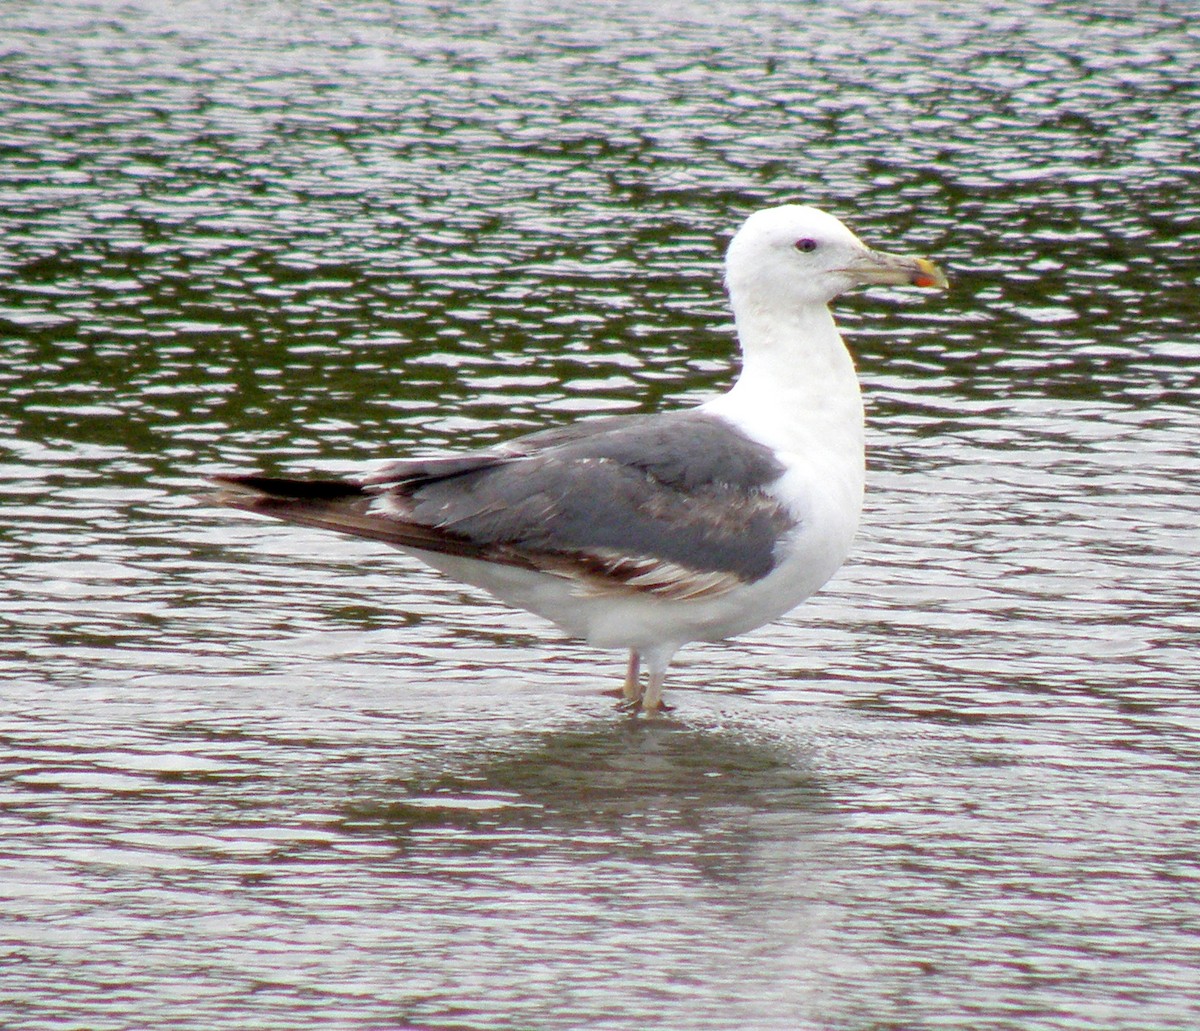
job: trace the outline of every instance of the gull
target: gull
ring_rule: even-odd
[[[948,280],[931,260],[871,250],[834,216],[810,206],[786,205],[758,211],[746,219],[727,247],[725,279],[742,355],[741,373],[728,391],[688,410],[589,419],[524,435],[485,450],[430,458],[398,459],[359,479],[288,479],[254,474],[213,476],[215,503],[297,524],[384,542],[458,580],[481,588],[507,604],[540,615],[573,639],[630,653],[621,704],[630,711],[659,712],[668,665],[683,644],[725,640],[776,620],[817,591],[845,561],[858,525],[864,490],[864,416],[857,373],[828,307],[833,298],[859,285],[906,285],[945,290]]]

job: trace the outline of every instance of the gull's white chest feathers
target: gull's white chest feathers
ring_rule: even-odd
[[[722,417],[751,439],[770,448],[784,471],[767,489],[781,500],[793,517],[796,525],[778,543],[775,568],[761,582],[746,589],[737,613],[730,612],[730,624],[744,624],[746,629],[768,622],[788,611],[819,589],[847,559],[858,524],[863,500],[865,465],[862,397],[852,361],[839,339],[823,341],[830,350],[816,372],[799,379],[786,368],[749,367],[731,391],[701,406],[701,410]]]

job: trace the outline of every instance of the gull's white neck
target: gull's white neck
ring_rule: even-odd
[[[744,358],[742,373],[730,391],[702,407],[732,422],[751,438],[773,449],[785,470],[772,489],[795,514],[799,528],[791,557],[780,567],[785,599],[791,599],[793,579],[800,594],[810,594],[840,566],[849,551],[862,505],[865,477],[862,399],[854,366],[825,304],[785,309],[778,305],[745,305],[735,301],[735,315]]]
[[[828,308],[823,303],[787,308],[777,304],[757,304],[736,298],[733,308],[743,355],[743,370],[730,392],[703,407],[730,420],[777,450],[805,453],[815,444],[844,462],[856,457],[860,467],[863,443],[863,413],[861,396],[853,362],[845,347]]]

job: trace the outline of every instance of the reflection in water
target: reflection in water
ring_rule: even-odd
[[[819,897],[830,808],[813,776],[781,744],[755,744],[734,730],[667,722],[609,721],[521,738],[467,773],[405,786],[420,792],[399,803],[351,806],[348,830],[395,833],[405,866],[416,865],[426,880],[450,879],[460,923],[500,922],[506,955],[523,954],[556,984],[557,1016],[564,1026],[612,1009],[614,985],[605,977],[588,978],[589,956],[612,954],[621,969],[621,995],[628,1019],[657,998],[716,999],[725,996],[732,979],[743,978],[757,986],[751,994],[758,1020],[772,1002],[783,1020],[809,997],[831,958],[821,947],[830,908]],[[762,937],[778,919],[773,909],[786,899],[786,951]],[[664,949],[688,954],[686,970],[663,966]],[[531,909],[513,914],[514,897],[524,897]],[[791,965],[798,948],[806,957],[802,969]],[[738,1009],[737,1001],[727,1000],[728,1016]]]
[[[684,861],[706,877],[754,883],[762,873],[753,871],[754,822],[760,820],[795,843],[816,832],[827,809],[813,775],[796,768],[795,759],[777,745],[754,744],[734,733],[690,728],[674,721],[605,720],[594,727],[542,733],[534,743],[521,739],[513,751],[490,756],[486,765],[428,781],[406,782],[401,789],[411,797],[379,802],[356,800],[348,815],[346,828],[388,829],[404,843],[415,833],[449,833],[469,850],[475,847],[542,851],[554,840],[576,861],[626,859],[650,881],[660,881],[662,867]],[[660,851],[654,844],[676,839],[675,847]]]
[[[0,95],[0,562],[0,953],[5,1028],[166,1026],[787,1029],[958,1027],[1173,1031],[1198,1024],[1196,823],[1197,425],[1200,351],[1195,339],[1195,20],[1190,5],[888,5],[676,4],[667,14],[632,0],[581,15],[579,4],[291,5],[283,18],[218,4],[133,2],[118,8],[75,1],[8,11]],[[724,235],[750,209],[797,198],[835,210],[865,237],[946,256],[956,288],[936,309],[894,292],[840,304],[869,400],[870,483],[863,532],[853,561],[802,614],[739,641],[680,653],[675,718],[657,725],[617,718],[600,690],[619,675],[619,660],[597,655],[375,546],[229,519],[193,501],[201,473],[274,456],[279,471],[354,471],[365,457],[478,444],[589,413],[672,408],[728,385],[732,345],[718,271]]]

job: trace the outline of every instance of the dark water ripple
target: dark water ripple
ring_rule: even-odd
[[[8,4],[0,54],[0,969],[5,1028],[158,1026],[789,1029],[1184,1029],[1200,1020],[1197,761],[1198,506],[1200,33],[1190,4],[1002,2],[985,5],[614,4],[259,4]],[[372,547],[216,514],[193,500],[203,472],[234,467],[347,471],[397,452],[475,445],[582,415],[686,404],[729,383],[733,342],[718,267],[728,233],[754,207],[796,198],[830,207],[871,242],[937,254],[955,281],[947,298],[874,290],[838,303],[869,396],[870,490],[858,551],[831,586],[792,618],[740,641],[686,650],[675,675],[676,718],[654,726],[615,718],[601,689],[616,685],[621,660],[555,641],[540,625]]]

